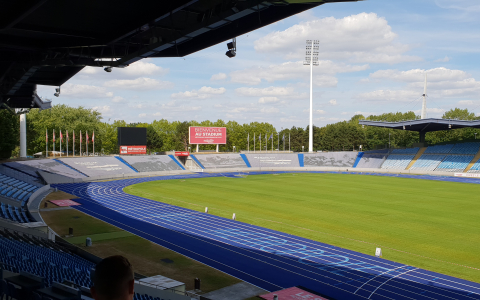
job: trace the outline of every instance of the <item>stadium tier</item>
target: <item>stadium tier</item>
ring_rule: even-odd
[[[384,169],[401,170],[405,170],[415,156],[414,154],[404,155],[397,154],[393,155],[389,155],[380,168]]]
[[[300,167],[298,155],[296,154],[288,154],[270,153],[272,154],[264,153],[260,154],[245,154],[252,168],[269,167]],[[245,163],[244,166],[245,168]]]
[[[424,154],[412,165],[411,170],[433,171],[434,170],[438,167],[441,162],[445,159],[446,155],[442,154]],[[437,149],[437,150],[444,151],[444,150]],[[445,149],[447,148],[443,148],[441,149]],[[454,145],[449,145],[452,146]]]
[[[474,155],[447,155],[445,158],[438,166],[435,170],[437,171],[450,172],[463,172],[467,167],[474,157]]]
[[[469,173],[480,173],[480,159],[476,161],[473,165],[468,172]]]
[[[247,166],[243,158],[238,154],[195,154],[195,156],[206,169],[225,168],[246,168]]]
[[[357,152],[325,152],[323,153],[312,153],[314,154],[306,153],[304,155],[304,166],[307,167],[353,167],[355,161],[358,154]]]
[[[182,168],[174,161],[169,156],[165,155],[155,155],[145,156],[120,156],[121,160],[122,159],[139,172],[146,172],[167,171],[182,170]]]
[[[85,178],[86,176],[75,170],[56,160],[50,159],[42,159],[38,160],[31,160],[14,162],[5,164],[11,167],[36,176],[36,171],[41,170],[60,175],[66,176],[72,178]]]
[[[29,198],[35,191],[39,189],[39,187],[23,181],[17,179],[0,173],[0,196],[19,202],[23,207],[27,203]]]
[[[357,168],[380,168],[386,159],[388,154],[384,153],[386,154],[364,154],[360,159],[356,167]]]
[[[451,151],[454,146],[454,144],[448,144],[446,145],[441,145],[429,146],[424,153],[425,154],[447,154]]]
[[[116,175],[137,173],[133,169],[114,157],[103,156],[105,157],[90,157],[68,158],[61,158],[57,160],[88,176],[93,177],[109,175]]]
[[[455,145],[449,153],[452,154],[470,154],[475,155],[480,149],[480,143],[476,142],[466,142],[468,143],[463,143],[455,144]]]
[[[393,149],[391,153],[392,154],[416,154],[418,152],[419,148],[417,147],[413,148],[399,149]]]
[[[21,223],[29,223],[30,221],[25,210],[22,208],[14,207],[10,205],[2,203],[0,203],[0,217],[6,219],[16,222]]]

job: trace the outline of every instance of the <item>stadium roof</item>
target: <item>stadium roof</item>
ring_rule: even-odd
[[[373,121],[365,120],[360,120],[359,124],[363,125],[393,129],[414,131],[421,132],[427,132],[445,130],[464,128],[480,128],[480,120],[469,121],[467,120],[461,120],[439,119],[430,118],[426,119],[410,120],[398,122]]]
[[[33,100],[36,95],[36,84],[60,86],[86,66],[109,67],[124,67],[145,57],[182,57],[317,6],[333,2],[352,2],[357,0],[192,0],[159,1],[155,0],[114,0],[102,1],[94,0],[74,1],[52,0],[34,0],[20,1],[0,0],[0,84],[0,108],[23,108],[38,107],[38,101]]]

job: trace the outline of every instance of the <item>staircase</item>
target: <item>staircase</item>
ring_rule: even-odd
[[[415,156],[406,168],[406,170],[409,170],[421,156],[426,151],[427,147],[422,147],[422,149],[421,147]]]
[[[463,173],[467,173],[472,167],[475,163],[476,162],[480,159],[480,149],[475,156],[464,171],[463,172]]]

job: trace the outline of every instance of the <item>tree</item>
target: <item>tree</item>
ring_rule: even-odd
[[[454,108],[456,109],[451,109],[448,111],[446,111],[442,117],[443,119],[462,120],[475,120],[477,119],[475,115],[475,113],[471,112],[468,111],[468,109],[464,109]]]
[[[176,130],[175,134],[176,148],[174,149],[178,150],[183,149],[184,151],[188,151],[189,139],[189,131],[190,123],[186,121],[183,122],[178,124]]]
[[[0,159],[10,158],[12,152],[19,143],[19,117],[8,110],[4,109],[0,109]]]

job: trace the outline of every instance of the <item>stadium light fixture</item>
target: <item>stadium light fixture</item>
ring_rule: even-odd
[[[405,130],[405,126],[403,126],[403,130]]]
[[[105,71],[109,73],[112,72],[112,67],[105,67],[104,70]]]
[[[232,58],[236,56],[236,38],[234,38],[233,37],[232,42],[227,43],[227,46],[228,50],[225,54],[227,57]]]
[[[452,127],[452,125],[450,123],[448,127],[450,130]]]
[[[59,87],[55,89],[56,93],[54,93],[54,96],[59,97],[59,96],[61,92],[60,85]]]
[[[313,65],[318,66],[319,64],[318,60],[319,44],[319,40],[306,40],[306,54],[305,58],[304,65],[310,65],[310,113],[309,136],[309,153],[313,153]]]

